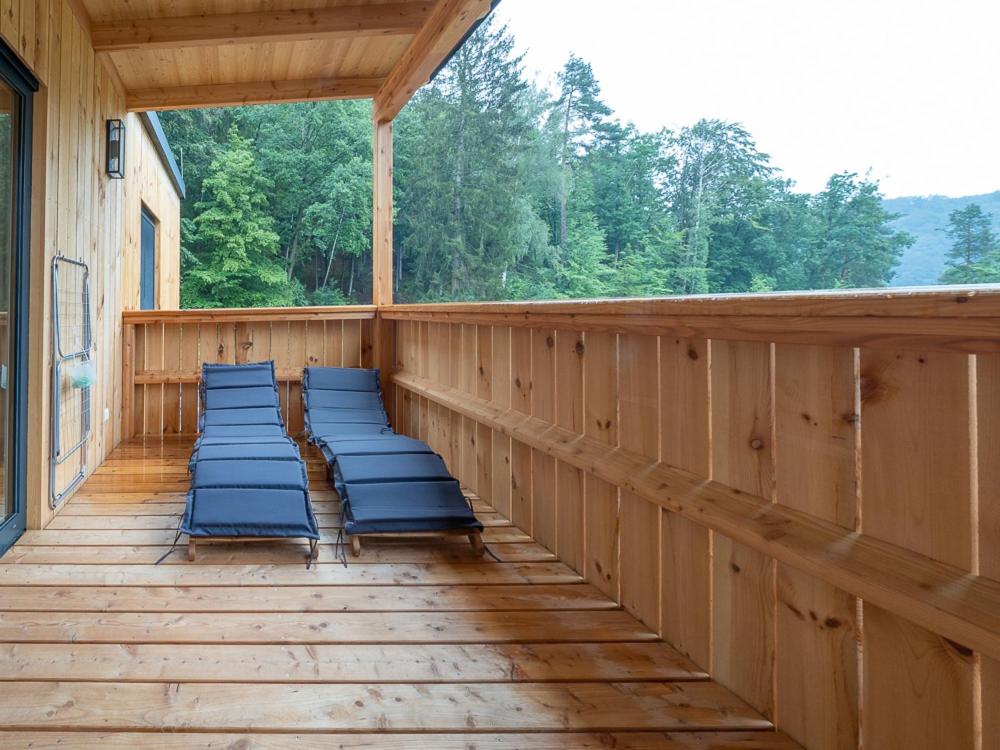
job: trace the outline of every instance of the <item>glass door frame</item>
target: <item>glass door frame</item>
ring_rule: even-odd
[[[16,134],[16,150],[12,163],[14,170],[12,186],[12,238],[8,319],[13,318],[14,325],[9,331],[8,340],[9,351],[8,394],[10,412],[8,417],[6,492],[11,501],[12,513],[5,519],[0,517],[0,555],[25,531],[27,513],[26,498],[28,390],[28,315],[30,292],[30,259],[32,136],[33,95],[38,89],[38,81],[4,42],[0,41],[0,80],[10,88],[18,102],[17,121],[12,123],[12,134]]]

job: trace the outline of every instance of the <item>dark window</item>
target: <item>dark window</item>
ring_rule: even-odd
[[[141,217],[141,259],[140,282],[140,307],[144,310],[157,309],[156,290],[156,219],[144,208]]]

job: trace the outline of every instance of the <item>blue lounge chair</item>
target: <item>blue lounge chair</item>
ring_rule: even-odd
[[[243,365],[203,365],[201,395],[203,410],[200,420],[201,434],[195,445],[189,465],[192,481],[178,535],[188,534],[188,558],[195,560],[197,540],[232,541],[307,538],[310,545],[309,564],[318,557],[319,531],[310,501],[306,468],[297,446],[285,432],[280,413],[273,362]]]
[[[476,554],[483,554],[482,525],[476,518],[458,483],[448,471],[443,460],[424,442],[392,432],[381,398],[378,370],[310,367],[304,371],[303,395],[306,428],[310,441],[319,448],[328,465],[331,479],[340,497],[344,532],[350,540],[353,554],[360,555],[361,537],[419,533],[460,534],[468,537]]]

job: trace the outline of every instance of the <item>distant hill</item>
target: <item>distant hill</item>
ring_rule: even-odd
[[[896,228],[909,232],[917,238],[916,243],[905,252],[891,286],[907,286],[936,284],[944,268],[949,242],[944,232],[951,212],[973,203],[979,204],[985,212],[992,214],[998,231],[1000,231],[1000,191],[988,194],[954,198],[942,196],[906,197],[885,200],[883,204],[888,211],[903,215],[893,224]]]

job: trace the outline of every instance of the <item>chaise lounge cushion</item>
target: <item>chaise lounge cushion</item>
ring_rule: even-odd
[[[318,527],[310,507],[307,493],[303,490],[283,489],[253,489],[208,488],[192,490],[180,531],[194,538],[213,537],[299,537],[319,539]]]
[[[379,393],[379,370],[375,369],[343,368],[329,367],[308,367],[304,369],[303,387],[311,392],[317,390],[364,391]]]
[[[349,534],[459,531],[478,532],[484,528],[471,511],[457,481],[453,479],[444,481],[431,481],[388,483],[348,484],[345,489],[350,500],[345,506],[344,531]]]
[[[196,489],[225,487],[235,489],[308,489],[308,483],[304,463],[284,460],[200,460],[195,464],[191,486]]]

